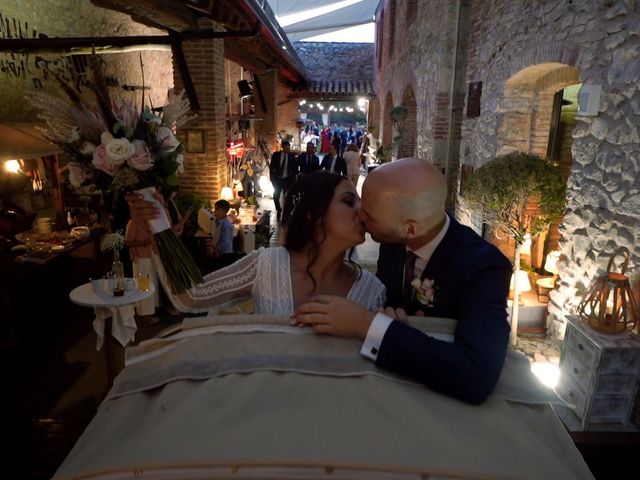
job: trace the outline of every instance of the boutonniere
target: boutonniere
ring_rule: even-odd
[[[419,277],[415,277],[411,283],[413,290],[413,296],[419,303],[428,307],[433,307],[434,305],[435,292],[436,288],[433,279],[420,279]]]

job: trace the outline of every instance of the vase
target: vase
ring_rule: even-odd
[[[122,290],[124,286],[124,266],[120,259],[119,250],[114,249],[114,254],[112,266],[111,271],[112,275],[111,275],[114,280],[114,290]]]

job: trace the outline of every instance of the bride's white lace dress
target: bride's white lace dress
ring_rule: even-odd
[[[168,294],[175,308],[184,313],[202,313],[233,305],[252,296],[254,301],[254,314],[289,315],[293,313],[294,307],[290,267],[290,259],[288,251],[282,247],[270,247],[253,251],[233,264],[220,270],[210,273],[204,277],[204,282],[178,295]],[[363,270],[361,275],[354,283],[347,298],[373,311],[384,305],[386,298],[385,286],[370,272]],[[166,292],[170,292],[169,283],[158,257],[154,255],[154,263],[158,271],[159,278]]]

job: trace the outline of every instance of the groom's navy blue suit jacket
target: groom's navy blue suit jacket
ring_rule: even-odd
[[[435,295],[432,307],[426,307],[415,300],[408,305],[404,305],[402,291],[404,262],[406,247],[402,244],[381,244],[377,274],[387,289],[387,305],[395,307],[404,307],[410,315],[420,308],[428,316],[452,318],[457,320],[454,343],[447,343],[433,338],[401,322],[394,321],[386,332],[377,356],[376,365],[412,378],[434,390],[474,404],[483,402],[494,388],[501,372],[507,350],[510,328],[507,321],[506,303],[512,270],[511,264],[501,252],[470,229],[451,218],[450,226],[426,266],[421,278],[434,280]]]

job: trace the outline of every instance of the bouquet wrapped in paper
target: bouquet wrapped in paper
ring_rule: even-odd
[[[112,98],[96,59],[91,57],[92,80],[88,91],[81,91],[59,79],[64,96],[58,97],[40,92],[32,93],[29,99],[40,112],[37,116],[45,122],[44,133],[50,141],[60,146],[70,156],[69,179],[71,185],[79,189],[94,185],[99,189],[113,192],[117,195],[130,191],[141,193],[147,200],[156,203],[161,214],[160,218],[149,222],[160,257],[172,287],[173,293],[178,294],[202,281],[201,273],[193,259],[172,229],[164,208],[153,195],[157,187],[178,186],[178,174],[183,172],[183,147],[173,132],[188,120],[189,103],[183,96],[170,92],[166,104],[160,109],[152,109],[143,102],[139,109],[134,101],[122,98]]]

